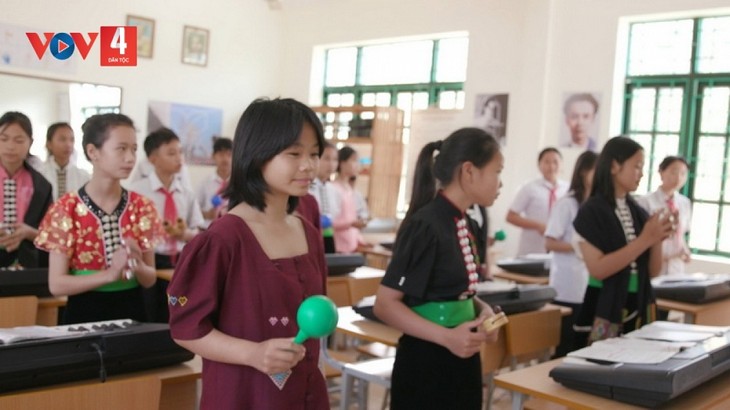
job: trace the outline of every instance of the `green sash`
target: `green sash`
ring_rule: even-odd
[[[638,290],[638,275],[639,274],[635,273],[630,274],[630,278],[628,286],[628,293],[636,293]],[[589,275],[589,280],[588,285],[592,287],[599,288],[603,288],[603,282]]]
[[[129,280],[119,280],[96,288],[92,291],[113,292],[126,290],[134,288],[139,286],[136,277]],[[99,270],[71,270],[71,274],[80,276],[87,275],[96,274]]]
[[[454,327],[468,321],[473,320],[476,316],[473,299],[453,301],[430,302],[410,308],[415,312],[422,317],[437,324],[447,327]]]

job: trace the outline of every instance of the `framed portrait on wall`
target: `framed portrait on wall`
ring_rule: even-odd
[[[601,93],[585,91],[583,92],[565,92],[563,96],[562,114],[564,120],[561,122],[560,139],[560,146],[577,148],[583,150],[590,150],[596,152],[600,151],[597,135],[600,123],[600,114],[599,109],[601,102]]]
[[[206,66],[208,61],[209,34],[209,30],[201,28],[184,25],[182,53],[182,62],[186,64]]]
[[[127,26],[137,26],[137,57],[152,58],[153,54],[155,23],[154,19],[131,15],[127,15],[126,22]]]

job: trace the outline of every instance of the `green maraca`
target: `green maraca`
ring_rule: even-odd
[[[338,320],[338,315],[337,308],[333,301],[327,297],[322,295],[315,295],[307,298],[302,302],[297,312],[297,322],[299,330],[293,342],[300,345],[309,338],[318,338],[330,335],[335,330]]]
[[[307,298],[302,302],[297,312],[297,322],[299,330],[293,342],[300,345],[306,340],[310,338],[318,338],[330,335],[335,330],[338,320],[338,315],[337,308],[333,301],[327,297],[322,295],[315,295]],[[292,372],[290,369],[286,371],[268,375],[281,391]]]

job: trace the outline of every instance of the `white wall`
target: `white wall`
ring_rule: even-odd
[[[509,93],[508,143],[505,153],[507,163],[502,194],[489,213],[494,228],[507,228],[508,240],[504,248],[505,255],[515,253],[518,230],[503,222],[509,203],[522,183],[537,175],[536,158],[540,149],[548,145],[557,145],[562,118],[561,111],[563,92],[588,91],[601,93],[602,101],[599,139],[601,144],[619,131],[621,113],[610,108],[620,105],[620,98],[614,101],[615,77],[615,70],[616,50],[622,48],[625,40],[618,41],[620,21],[631,18],[691,16],[698,13],[690,10],[700,10],[726,14],[730,11],[725,0],[508,0],[401,0],[397,2],[385,0],[323,0],[305,2],[285,1],[286,50],[282,82],[290,95],[319,104],[318,87],[310,87],[310,78],[319,79],[322,74],[312,71],[312,56],[315,46],[354,43],[370,40],[468,30],[470,40],[469,63],[466,84],[466,108],[453,127],[472,125],[474,97],[480,93]],[[568,180],[578,152],[563,149],[565,161],[563,177]]]
[[[209,106],[223,109],[223,135],[232,136],[238,119],[244,108],[255,98],[262,96],[276,96],[280,94],[282,31],[281,14],[269,9],[265,1],[257,0],[217,0],[213,2],[190,0],[131,0],[120,2],[85,0],[58,2],[42,0],[3,0],[0,21],[42,32],[97,32],[102,25],[124,25],[127,13],[152,18],[155,22],[154,55],[152,59],[138,58],[138,67],[99,67],[99,39],[84,62],[77,54],[72,57],[79,59],[76,74],[66,75],[43,71],[21,70],[0,66],[2,71],[82,82],[91,82],[122,87],[122,111],[134,120],[139,130],[140,148],[147,131],[147,105],[150,100]],[[182,33],[184,24],[210,29],[209,61],[206,68],[181,64]],[[192,178],[194,183],[213,168],[191,166]]]

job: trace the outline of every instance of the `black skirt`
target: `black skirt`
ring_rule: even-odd
[[[482,380],[480,355],[476,354],[465,360],[454,355],[445,347],[403,334],[399,341],[392,375],[391,390],[391,410],[414,409],[442,409],[479,410],[482,406]]]
[[[93,291],[67,297],[68,301],[62,319],[62,324],[68,324],[122,319],[131,319],[142,322],[148,321],[142,289],[138,287],[126,290],[109,292]]]

